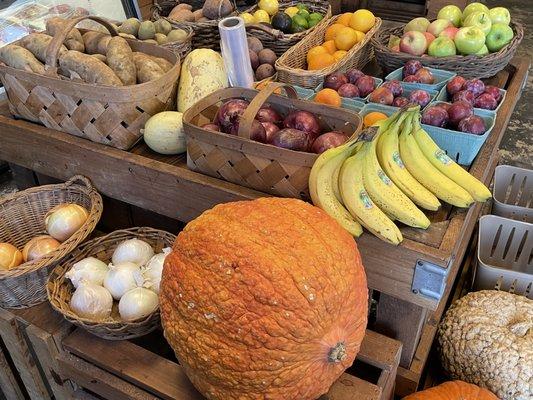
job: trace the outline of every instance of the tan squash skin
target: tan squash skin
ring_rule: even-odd
[[[187,225],[174,244],[173,251],[166,259],[161,285],[160,301],[162,321],[166,338],[175,351],[180,363],[196,388],[209,399],[224,400],[239,400],[256,399],[315,400],[327,391],[332,384],[354,360],[363,338],[367,321],[367,290],[366,278],[357,247],[352,237],[320,209],[296,199],[263,198],[256,200],[218,205]]]
[[[456,380],[458,381],[450,381],[423,391],[415,393],[404,398],[403,400],[498,400],[498,397],[488,390],[462,381]]]

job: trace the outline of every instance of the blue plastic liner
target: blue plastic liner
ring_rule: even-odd
[[[405,87],[409,87],[417,89],[432,90],[439,90],[446,85],[448,81],[458,74],[452,72],[443,70],[425,67],[430,71],[435,79],[435,83],[433,84],[414,83],[402,81],[403,77],[403,67],[400,68],[395,70],[390,73],[385,77],[385,81],[396,80],[400,81]]]
[[[420,89],[416,88],[406,87],[403,83],[402,81],[401,84],[403,91],[402,97],[405,97],[409,98],[409,95],[414,91]],[[430,104],[435,101],[439,93],[438,91],[432,90],[422,89],[420,90],[425,90],[430,96],[430,101],[426,107]],[[392,106],[388,106],[386,107],[391,107],[395,109],[396,110],[399,108],[397,107]],[[374,103],[368,102],[368,104],[377,104],[379,103]]]
[[[447,90],[445,85],[440,91],[438,95],[435,100],[435,101],[446,102],[451,102],[452,98],[448,95]],[[501,99],[496,109],[494,110],[486,110],[478,108],[475,109],[478,110],[476,109],[487,111],[497,112],[503,103],[505,99],[506,95],[506,90],[500,88],[499,90],[501,95]]]
[[[379,87],[383,82],[383,80],[379,78],[373,77],[372,77],[374,81],[375,85],[375,88]],[[363,98],[359,97],[351,99],[349,100],[356,100],[366,102],[368,98],[369,95]],[[315,92],[317,92],[323,89],[323,83],[320,84],[320,85],[315,88]]]
[[[449,129],[422,124],[423,128],[431,137],[441,149],[446,151],[447,155],[459,164],[466,166],[470,166],[488,137],[494,126],[496,117],[496,113],[493,111],[478,109],[474,109],[474,114],[480,116],[485,122],[487,129],[483,135],[478,135],[456,131]],[[435,102],[431,105],[434,105],[443,102]]]

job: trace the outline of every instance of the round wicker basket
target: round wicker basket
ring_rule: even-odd
[[[175,235],[160,230],[144,227],[123,230],[119,230],[87,242],[75,250],[59,264],[55,268],[51,273],[48,279],[47,285],[48,298],[53,308],[64,316],[66,320],[82,328],[99,337],[110,340],[123,340],[142,336],[154,330],[160,326],[160,318],[159,309],[141,320],[130,322],[121,321],[118,311],[118,303],[114,302],[111,315],[106,321],[95,321],[80,317],[72,311],[69,304],[74,288],[69,279],[65,278],[65,274],[69,271],[73,264],[87,257],[95,257],[108,264],[116,247],[125,240],[136,238],[146,241],[153,247],[156,253],[160,253],[164,247],[172,247],[175,240]]]
[[[186,37],[183,41],[177,42],[170,42],[160,45],[160,46],[165,48],[171,51],[178,56],[179,56],[182,61],[192,49],[192,39],[194,35],[194,31],[191,26],[185,25],[180,23],[174,22],[172,25],[174,29],[181,29],[188,33]]]
[[[371,40],[376,58],[378,63],[383,69],[385,74],[403,66],[408,60],[418,60],[424,65],[428,67],[450,71],[466,78],[485,78],[493,76],[504,68],[510,62],[523,38],[524,32],[522,25],[511,21],[511,26],[515,34],[511,42],[499,51],[485,56],[470,55],[466,56],[437,57],[423,56],[420,57],[391,50],[388,46],[389,39],[391,35],[401,36],[403,32],[403,27],[390,28],[380,30]]]
[[[44,222],[46,213],[55,206],[64,203],[76,203],[88,209],[89,215],[83,226],[55,250],[36,260],[30,261],[10,270],[0,270],[0,308],[25,308],[33,306],[46,300],[46,280],[50,272],[58,262],[83,241],[94,229],[102,214],[102,199],[88,179],[82,176],[74,176],[65,183],[61,184],[39,186],[15,193],[0,200],[0,242],[8,242],[20,249],[31,239],[38,235],[46,233]]]

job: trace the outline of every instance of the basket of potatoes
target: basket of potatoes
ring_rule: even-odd
[[[181,23],[177,23],[171,24],[167,19],[159,19],[154,22],[150,21],[141,21],[136,18],[130,18],[117,25],[117,30],[121,36],[144,41],[150,43],[157,44],[172,51],[182,59],[191,51],[192,47],[191,41],[194,33],[192,28]]]
[[[218,22],[225,17],[235,14],[236,4],[231,0],[207,0],[203,1],[195,0],[187,0],[186,2],[177,0],[162,0],[154,2],[152,19],[156,21],[163,19],[169,22],[173,28],[190,27],[194,32],[192,39],[192,45],[194,49],[199,48],[207,48],[216,50],[220,50],[220,37],[218,27]]]

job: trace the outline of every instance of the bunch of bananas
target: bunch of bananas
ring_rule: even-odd
[[[349,232],[356,237],[362,234],[362,226],[382,240],[397,245],[404,239],[394,220],[409,226],[425,229],[430,225],[429,219],[418,207],[435,212],[440,206],[439,199],[457,207],[468,207],[476,201],[483,202],[491,198],[491,193],[486,186],[449,158],[420,126],[420,110],[418,106],[399,111],[386,120],[380,121],[378,127],[364,132],[360,137],[335,148],[330,149],[320,155],[312,167],[309,180],[309,189],[313,203],[334,218]]]

